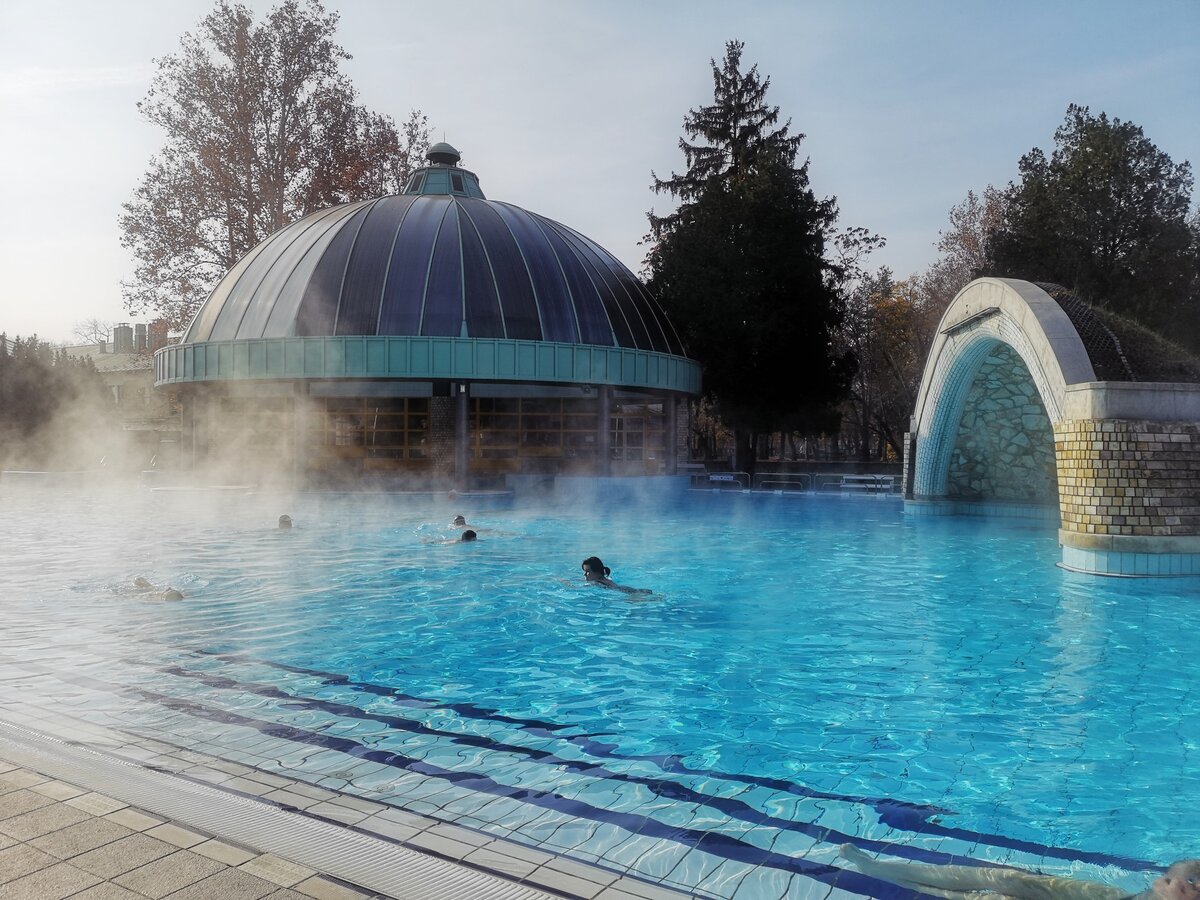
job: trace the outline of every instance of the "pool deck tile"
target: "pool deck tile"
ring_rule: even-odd
[[[0,886],[0,900],[29,900],[34,897],[40,900],[61,900],[99,883],[100,879],[93,875],[64,862],[60,862],[54,865],[44,868]]]
[[[7,791],[2,808],[24,803],[9,819],[0,820],[0,898],[69,896],[83,900],[125,900],[130,897],[193,900],[214,897],[253,900],[355,900],[384,896],[321,874],[289,860],[256,851],[163,819],[120,801],[0,760],[0,791]],[[174,749],[155,743],[144,750],[168,750],[189,778],[202,771],[223,789],[282,803],[410,847],[496,873],[530,886],[577,898],[656,900],[686,896],[675,890],[498,837],[495,833],[455,825],[349,795],[339,794],[187,750]],[[130,746],[101,731],[96,734],[100,746]],[[559,827],[558,815],[538,816],[543,827]],[[37,890],[45,893],[5,893],[8,885],[19,881],[23,890]],[[59,855],[72,861],[65,869]]]

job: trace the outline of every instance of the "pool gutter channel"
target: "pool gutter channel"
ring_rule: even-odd
[[[150,812],[287,859],[320,872],[376,892],[407,900],[551,900],[553,895],[472,868],[468,868],[326,822],[132,763],[0,720],[0,756],[44,774],[110,796]]]

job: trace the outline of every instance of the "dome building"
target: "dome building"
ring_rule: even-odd
[[[343,484],[376,476],[422,484],[493,485],[507,476],[526,474],[671,474],[686,452],[686,399],[700,392],[700,367],[686,357],[676,330],[641,282],[608,251],[567,226],[508,203],[486,200],[475,174],[459,166],[459,152],[443,142],[430,147],[427,166],[412,175],[403,194],[323,209],[281,229],[248,253],[220,280],[178,343],[155,356],[156,385],[174,390],[183,409],[182,462],[197,467],[228,460],[263,477],[294,476],[308,483]]]

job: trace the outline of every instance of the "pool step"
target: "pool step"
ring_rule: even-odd
[[[606,866],[702,896],[731,897],[760,890],[773,896],[802,895],[816,883],[854,895],[875,895],[882,888],[838,867],[837,845],[847,843],[927,862],[946,862],[973,849],[975,856],[1028,864],[1027,854],[1009,847],[980,845],[980,835],[951,836],[928,823],[929,811],[870,798],[836,797],[777,780],[689,769],[677,758],[635,757],[557,723],[506,716],[466,704],[446,706],[331,673],[289,667],[244,656],[156,648],[159,652],[109,658],[80,649],[70,672],[47,672],[75,687],[76,695],[60,702],[71,715],[178,743],[261,771],[283,773],[311,784]]]

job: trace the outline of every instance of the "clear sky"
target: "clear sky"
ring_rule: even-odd
[[[993,0],[850,0],[737,3],[663,0],[465,0],[442,4],[401,0],[335,0],[326,6],[341,13],[339,41],[355,58],[344,65],[367,107],[402,120],[414,106],[429,115],[435,138],[455,145],[488,194],[566,223],[601,243],[637,272],[644,256],[645,212],[672,204],[650,190],[652,170],[664,175],[684,164],[677,145],[685,112],[712,99],[710,59],[722,57],[726,39],[745,41],[744,61],[772,79],[768,97],[802,134],[815,192],[838,197],[843,225],[866,226],[889,241],[870,261],[904,277],[932,263],[948,209],[972,190],[1014,179],[1018,158],[1035,145],[1048,149],[1070,102],[1134,122],[1177,162],[1200,164],[1200,0]],[[140,119],[136,107],[154,75],[153,59],[170,53],[212,6],[205,0],[0,0],[0,331],[66,341],[80,319],[136,321],[122,310],[120,284],[133,267],[119,243],[117,216],[164,137]],[[270,0],[251,0],[261,14]]]

